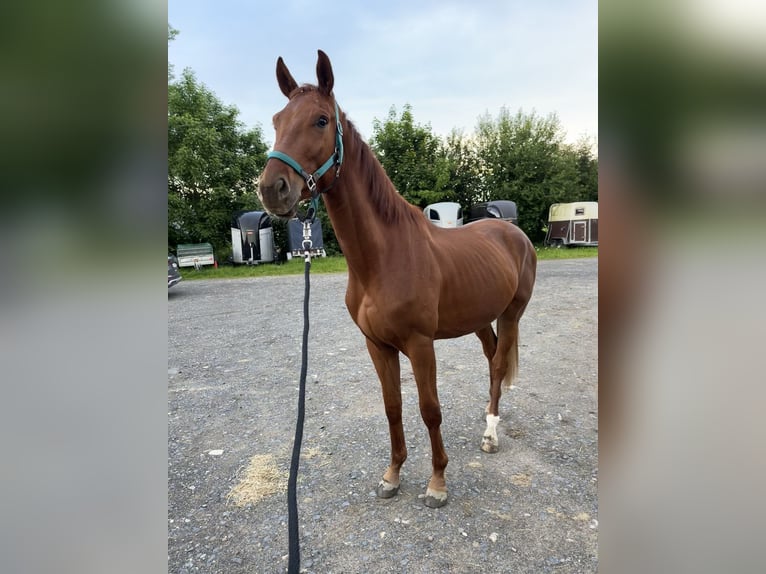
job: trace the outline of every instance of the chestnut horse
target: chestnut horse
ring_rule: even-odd
[[[363,334],[381,384],[391,443],[391,461],[376,490],[379,497],[388,498],[398,494],[401,468],[407,456],[403,427],[399,352],[410,358],[418,391],[420,413],[430,435],[433,471],[423,500],[428,507],[442,507],[448,500],[444,473],[448,462],[440,430],[442,418],[438,396],[434,340],[475,333],[479,337],[490,368],[489,400],[481,449],[486,452],[498,451],[498,407],[502,382],[509,387],[518,367],[518,323],[532,294],[536,271],[536,252],[523,231],[507,221],[486,219],[454,230],[435,227],[398,193],[370,148],[336,103],[333,93],[334,76],[329,58],[320,49],[316,68],[318,85],[298,85],[280,57],[275,71],[281,92],[289,99],[286,107],[272,117],[277,138],[259,182],[258,194],[268,213],[285,219],[295,216],[299,202],[324,192],[324,202],[348,266],[347,309]],[[491,324],[497,320],[497,336]],[[304,167],[317,170],[310,174]]]

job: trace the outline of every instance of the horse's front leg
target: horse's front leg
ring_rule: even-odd
[[[429,432],[432,450],[432,475],[427,488],[424,502],[428,507],[437,508],[443,506],[447,503],[447,490],[444,472],[448,462],[448,458],[443,443],[440,428],[442,418],[437,391],[436,376],[436,362],[433,344],[433,340],[424,337],[408,343],[406,350],[412,364],[419,396],[419,405],[422,418]]]
[[[394,496],[398,493],[400,484],[400,470],[407,457],[407,453],[402,422],[402,407],[399,350],[383,345],[378,345],[366,338],[368,350],[381,383],[386,415],[388,419],[391,445],[391,462],[377,488],[377,496],[383,498],[389,498]]]

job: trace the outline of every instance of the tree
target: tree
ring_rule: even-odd
[[[385,122],[375,119],[373,123],[373,135],[370,141],[370,145],[399,193],[409,202],[422,208],[436,201],[448,201],[454,195],[447,187],[449,180],[449,173],[446,159],[439,139],[432,133],[430,125],[422,126],[415,123],[410,105],[406,104],[399,119],[393,105]]]
[[[520,110],[512,116],[506,108],[502,108],[496,120],[487,115],[479,119],[477,130],[478,154],[482,161],[481,168],[484,180],[485,200],[508,199],[516,202],[519,213],[519,225],[532,240],[539,243],[544,237],[544,228],[547,222],[548,209],[552,203],[589,199],[597,194],[597,188],[593,188],[591,180],[595,163],[585,146],[572,148],[563,143],[564,133],[555,113],[543,118],[534,113],[527,114]]]
[[[482,201],[485,194],[483,188],[483,180],[480,168],[481,164],[479,160],[478,151],[475,140],[465,136],[459,131],[453,130],[442,144],[448,172],[448,179],[446,186],[447,192],[444,196],[466,208]]]
[[[587,138],[581,138],[571,149],[571,153],[573,154],[576,167],[579,200],[588,201],[598,201],[598,161],[594,156],[592,150],[592,142]]]
[[[168,93],[168,236],[169,246],[190,242],[211,242],[220,260],[229,252],[229,231],[232,215],[239,210],[259,209],[260,205],[256,196],[256,178],[265,165],[267,149],[260,128],[246,130],[238,117],[239,112],[236,107],[223,105],[213,93],[197,81],[192,70],[186,69],[179,80],[169,84]]]
[[[177,35],[178,35],[179,31],[175,29],[168,23],[168,43],[174,40]],[[174,66],[168,62],[168,82],[170,83],[174,77],[174,72],[173,74]]]

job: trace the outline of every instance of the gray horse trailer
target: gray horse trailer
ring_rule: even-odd
[[[270,216],[266,212],[260,211],[238,212],[232,219],[231,227],[232,247],[232,261],[236,264],[246,264],[273,263],[276,258],[275,254],[274,239]]]

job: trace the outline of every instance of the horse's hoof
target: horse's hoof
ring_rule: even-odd
[[[447,504],[448,496],[446,491],[438,491],[427,489],[426,494],[424,501],[425,506],[432,508],[438,508],[442,507]]]
[[[498,445],[494,443],[488,438],[484,438],[481,445],[481,451],[488,453],[498,453]]]
[[[377,487],[376,492],[377,496],[384,499],[391,498],[398,494],[400,488],[399,485],[395,486],[385,480],[381,480]]]

